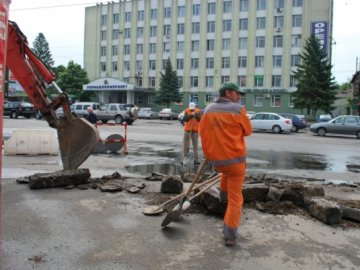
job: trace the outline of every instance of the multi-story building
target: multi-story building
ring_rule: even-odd
[[[333,0],[145,0],[131,0],[127,1],[110,2],[86,8],[84,66],[90,79],[95,81],[92,89],[97,89],[101,92],[100,101],[134,102],[142,106],[151,104],[151,97],[159,86],[160,75],[169,57],[177,73],[183,95],[183,107],[191,101],[196,101],[201,108],[213,101],[221,84],[226,81],[235,81],[248,93],[242,102],[246,104],[248,110],[259,111],[292,112],[291,93],[296,90],[296,82],[292,74],[300,60],[300,53],[308,37],[313,33],[317,35],[330,57],[333,10]],[[109,85],[110,80],[114,81],[114,86]]]

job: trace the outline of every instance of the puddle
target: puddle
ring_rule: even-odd
[[[355,161],[353,160],[348,160],[341,156],[330,156],[311,154],[287,152],[265,151],[249,151],[248,156],[248,162],[247,167],[250,169],[287,170],[301,170],[343,172],[348,172],[353,168],[347,164]],[[156,164],[150,164],[131,166],[127,166],[126,168],[129,172],[144,175],[148,175],[153,172],[165,174],[175,174],[179,175],[183,169],[179,162],[175,161],[174,163]],[[175,152],[167,152],[165,151],[159,156],[179,159],[179,153]],[[194,166],[186,169],[193,173],[195,170]],[[142,154],[138,152],[137,154]]]

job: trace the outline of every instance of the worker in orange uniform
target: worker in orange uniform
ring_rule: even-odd
[[[196,104],[194,102],[190,102],[189,107],[185,110],[183,120],[184,125],[183,148],[183,163],[189,158],[190,140],[192,141],[194,156],[194,163],[195,165],[199,164],[198,147],[198,135],[199,125],[201,118],[201,113],[200,109],[196,108]]]
[[[221,173],[220,190],[220,201],[227,202],[227,206],[224,218],[223,232],[226,247],[235,245],[237,229],[239,227],[242,213],[243,200],[242,189],[246,166],[246,151],[245,136],[249,136],[252,132],[251,122],[247,116],[245,107],[239,103],[241,95],[245,94],[236,83],[230,82],[226,82],[221,87],[219,91],[220,96],[216,102],[208,105],[203,113],[199,128],[203,151],[206,158],[210,164],[214,166],[215,170]]]

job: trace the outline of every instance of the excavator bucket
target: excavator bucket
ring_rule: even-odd
[[[64,117],[60,118],[60,123],[57,127],[58,137],[62,161],[64,170],[70,170],[75,169],[83,163],[88,157],[92,152],[98,142],[99,136],[97,128],[92,124],[86,120],[81,118],[78,118],[69,112],[64,114]]]

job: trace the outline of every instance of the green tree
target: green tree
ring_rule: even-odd
[[[176,70],[173,70],[173,68],[169,57],[168,59],[165,68],[165,73],[160,72],[161,77],[160,80],[160,88],[157,92],[156,97],[155,95],[154,102],[157,104],[166,104],[167,108],[169,108],[171,103],[174,102],[180,102],[182,98],[182,96],[179,91],[179,87],[178,78]]]
[[[297,89],[293,94],[293,101],[294,107],[303,111],[306,110],[307,114],[315,118],[315,115],[318,110],[322,110],[326,113],[330,113],[335,108],[333,105],[336,99],[337,89],[336,83],[331,71],[332,67],[328,60],[326,52],[321,46],[320,41],[312,34],[306,41],[304,51],[300,54],[301,62],[297,67],[297,69],[294,73],[297,84]]]
[[[66,70],[59,71],[57,83],[64,92],[68,94],[75,95],[77,100],[84,101],[89,101],[92,95],[93,97],[93,92],[87,91],[83,91],[83,84],[89,83],[89,79],[88,79],[86,71],[78,64],[74,63],[74,61],[70,61],[65,69]]]
[[[33,43],[33,46],[32,51],[46,64],[49,68],[53,67],[54,63],[54,61],[52,58],[51,51],[50,53],[49,45],[45,37],[42,33],[39,33],[37,37],[35,39]]]

